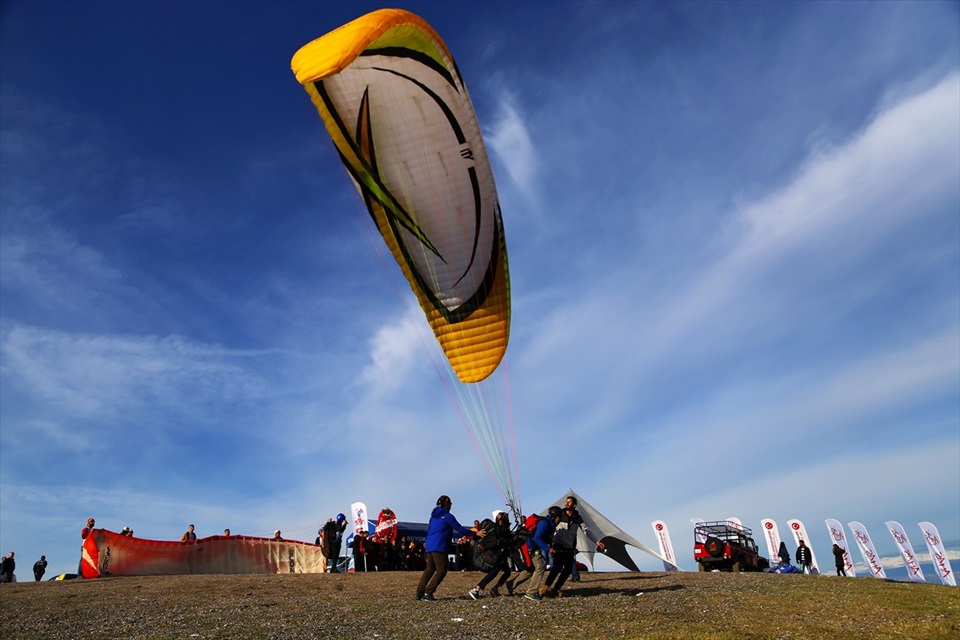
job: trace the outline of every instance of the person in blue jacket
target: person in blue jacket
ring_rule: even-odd
[[[552,506],[548,511],[547,517],[539,519],[531,536],[528,540],[529,554],[534,570],[525,598],[536,601],[542,600],[539,592],[545,573],[546,561],[549,557],[549,553],[557,523],[561,516],[561,509],[557,506]]]
[[[416,597],[417,601],[435,602],[434,593],[447,574],[447,555],[448,547],[455,532],[464,537],[482,537],[486,534],[482,531],[476,533],[462,526],[450,512],[452,505],[451,499],[445,495],[441,495],[431,513],[425,545],[425,552],[426,566],[417,587]]]

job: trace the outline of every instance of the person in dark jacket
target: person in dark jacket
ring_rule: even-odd
[[[0,582],[9,583],[13,582],[16,564],[14,559],[15,553],[11,551],[7,557],[4,557],[0,563]]]
[[[811,567],[812,563],[812,553],[809,547],[806,546],[805,541],[800,540],[796,555],[796,561],[803,574],[812,573]]]
[[[338,566],[338,562],[342,544],[342,535],[346,528],[346,520],[344,514],[338,514],[337,521],[330,517],[322,529],[322,541],[324,552],[328,560],[332,562],[330,572],[335,573],[339,572]]]
[[[368,571],[367,561],[369,548],[369,535],[367,531],[362,531],[354,535],[351,545],[353,550],[354,564],[354,572],[364,572]]]
[[[425,547],[426,565],[418,585],[416,595],[416,600],[430,602],[435,601],[434,593],[444,578],[447,572],[447,556],[448,546],[455,532],[464,537],[482,537],[486,534],[481,531],[476,533],[462,526],[450,512],[452,505],[451,499],[445,495],[441,495],[436,506],[431,513]]]
[[[839,576],[846,576],[845,569],[845,563],[846,565],[845,556],[846,550],[834,542],[832,549],[833,554],[835,558],[835,564],[838,577]]]
[[[581,531],[602,551],[605,547],[588,528],[577,510],[577,499],[573,496],[568,496],[557,524],[550,550],[553,555],[553,564],[543,586],[539,590],[541,596],[548,595],[559,597],[563,594],[561,588],[572,572],[572,566],[578,551],[577,546],[577,530]]]
[[[500,574],[500,578],[490,591],[490,595],[495,597],[499,595],[499,589],[504,585],[511,575],[509,560],[513,545],[514,538],[511,532],[509,517],[506,512],[497,511],[493,531],[487,534],[488,542],[491,535],[495,537],[495,548],[490,550],[495,557],[492,567],[478,583],[476,587],[469,591],[468,595],[475,600],[481,597],[483,589]]]
[[[45,555],[42,555],[40,559],[34,564],[33,569],[35,581],[41,581],[43,576],[45,573],[47,565],[48,564],[45,558]]]
[[[778,556],[781,564],[785,565],[790,564],[790,555],[785,543],[786,542],[781,541],[778,551]]]

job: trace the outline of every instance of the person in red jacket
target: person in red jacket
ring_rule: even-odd
[[[86,526],[82,529],[81,533],[81,537],[84,541],[87,536],[91,533],[95,525],[95,518],[88,518]]]
[[[81,539],[85,540],[87,537],[93,530],[95,526],[95,519],[91,517],[92,518],[88,518],[86,525],[81,532]],[[83,578],[82,565],[83,562],[82,557],[82,549],[81,551],[81,558],[80,562],[78,566],[78,573],[77,571],[78,578]]]

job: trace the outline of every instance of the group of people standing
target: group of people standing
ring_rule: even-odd
[[[0,583],[10,583],[15,581],[14,575],[16,567],[15,552],[11,551],[7,556],[0,558]],[[40,559],[34,564],[33,569],[35,581],[39,582],[45,573],[47,565],[45,555],[42,555]]]
[[[809,574],[813,574],[813,554],[811,548],[807,546],[804,540],[799,540],[795,556],[796,564],[798,568],[795,572],[798,573]],[[832,552],[834,556],[836,571],[838,576],[846,576],[846,550],[834,542]],[[778,555],[781,567],[789,567],[791,558],[785,543],[781,541],[778,551]]]
[[[364,531],[353,536],[351,545],[354,561],[354,568],[355,572],[406,570],[404,571],[421,570],[425,567],[424,545],[415,541],[408,540],[406,536],[396,537],[396,531],[391,535],[370,534]]]
[[[418,585],[415,596],[418,601],[435,602],[435,592],[447,574],[447,548],[451,539],[456,535],[462,536],[459,541],[476,540],[477,561],[487,572],[468,594],[474,600],[481,598],[487,585],[496,580],[489,593],[497,597],[505,587],[510,595],[520,583],[529,580],[524,597],[537,602],[546,596],[562,597],[562,588],[573,571],[577,548],[577,532],[581,531],[602,551],[604,546],[589,529],[577,509],[577,499],[573,496],[567,497],[563,508],[552,506],[545,517],[531,516],[512,529],[508,514],[502,511],[497,512],[493,523],[469,529],[461,525],[451,513],[452,501],[447,495],[441,495],[431,514],[425,546],[426,565]],[[519,549],[525,559],[523,578],[510,582],[512,554]]]

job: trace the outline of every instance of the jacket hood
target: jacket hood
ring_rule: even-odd
[[[449,512],[442,507],[436,506],[433,510],[431,514],[431,518],[441,518]]]

